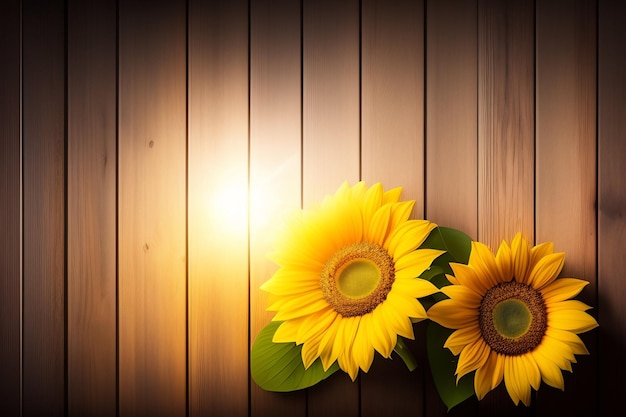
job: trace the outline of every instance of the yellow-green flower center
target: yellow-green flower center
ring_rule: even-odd
[[[540,292],[528,285],[514,281],[508,282],[502,282],[488,290],[483,298],[479,310],[479,323],[482,336],[492,349],[501,354],[512,356],[520,355],[530,351],[540,344],[547,328],[547,314],[544,300]]]
[[[339,313],[345,317],[350,317],[363,315],[372,311],[385,300],[392,286],[395,276],[395,268],[393,260],[386,250],[379,245],[367,242],[360,242],[343,247],[332,255],[325,266],[320,277],[320,282],[325,300]]]

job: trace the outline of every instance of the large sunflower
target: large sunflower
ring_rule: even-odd
[[[510,245],[503,241],[495,255],[483,244],[473,241],[468,265],[451,264],[455,276],[447,276],[452,284],[441,289],[449,298],[434,305],[428,311],[429,318],[447,328],[456,329],[443,345],[459,356],[456,373],[458,379],[475,370],[474,387],[479,400],[504,380],[507,391],[516,405],[521,401],[528,406],[531,398],[531,387],[538,391],[541,382],[560,389],[565,389],[561,370],[572,370],[571,363],[576,362],[574,354],[589,354],[578,334],[593,329],[598,325],[595,319],[585,312],[590,307],[572,298],[580,292],[589,282],[573,278],[558,278],[564,263],[564,253],[553,253],[553,243],[544,243],[531,248],[527,240],[517,233]]]
[[[416,278],[443,252],[437,250],[425,249],[416,250],[436,225],[424,220],[408,220],[415,201],[399,201],[401,187],[385,192],[379,182],[368,189],[362,181],[351,187],[345,182],[333,196],[327,196],[318,209],[302,212],[288,223],[285,235],[278,241],[272,258],[280,268],[261,288],[270,293],[271,304],[268,310],[277,312],[273,320],[282,322],[272,340],[277,343],[292,342],[302,346],[302,359],[306,369],[320,356],[325,371],[335,362],[355,381],[359,368],[368,372],[375,350],[388,359],[396,345],[398,336],[414,339],[412,321],[426,319],[425,308],[415,299],[436,293],[438,289],[428,281]]]

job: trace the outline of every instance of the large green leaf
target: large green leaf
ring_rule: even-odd
[[[302,347],[293,343],[275,343],[271,340],[281,322],[270,322],[258,335],[252,347],[250,356],[251,374],[254,381],[262,388],[268,391],[283,392],[293,391],[309,387],[327,378],[339,369],[336,362],[325,372],[319,357],[308,369],[304,368],[301,357],[301,351]]]
[[[466,234],[459,230],[451,228],[439,226],[431,231],[431,232],[427,238],[419,248],[427,248],[444,250],[448,253],[441,256],[449,255],[445,258],[452,259],[452,262],[463,263],[467,264],[471,250],[471,238]],[[434,263],[434,265],[441,265],[440,256]]]
[[[427,353],[435,385],[443,402],[450,409],[474,395],[473,374],[467,375],[460,379],[457,385],[455,374],[458,358],[447,349],[442,346],[453,331],[447,329],[434,322],[429,322],[427,328]],[[436,227],[420,247],[443,250],[447,252],[437,258],[429,270],[422,274],[422,278],[428,279],[439,288],[450,284],[445,274],[454,275],[449,263],[468,263],[471,250],[471,238],[466,234],[456,229],[444,227]],[[429,307],[433,304],[447,297],[442,293],[437,293],[424,302],[425,307]]]
[[[474,395],[473,378],[473,372],[461,378],[457,384],[455,375],[458,358],[451,353],[448,349],[443,348],[444,343],[452,332],[436,323],[431,321],[427,327],[427,349],[430,367],[436,387],[443,402],[450,409]]]

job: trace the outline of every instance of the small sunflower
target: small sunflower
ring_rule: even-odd
[[[589,354],[578,334],[598,327],[596,320],[585,312],[591,307],[573,299],[589,282],[573,278],[557,278],[564,264],[564,253],[554,253],[553,243],[544,243],[531,248],[529,242],[518,233],[509,245],[503,241],[495,256],[483,243],[473,242],[468,265],[450,264],[455,276],[447,276],[452,284],[441,289],[449,298],[434,305],[428,311],[429,318],[447,328],[456,329],[443,345],[459,357],[456,373],[458,379],[475,370],[474,387],[479,400],[504,380],[507,391],[516,405],[521,401],[528,406],[531,398],[531,387],[538,391],[541,382],[563,390],[565,386],[561,370],[572,371],[571,364],[576,362],[574,354]]]
[[[427,318],[424,308],[417,299],[438,292],[437,287],[425,280],[417,278],[443,251],[429,249],[417,249],[436,225],[426,220],[408,220],[415,201],[399,201],[401,187],[385,192],[379,182],[368,189],[362,181],[351,187],[345,182],[333,196],[326,197],[318,209],[300,212],[289,224],[284,237],[278,241],[273,259],[280,268],[261,288],[270,294],[271,305],[268,310],[277,312],[273,320],[282,322],[272,339],[274,343],[294,342],[302,347],[302,360],[306,369],[319,357],[326,371],[335,361],[355,381],[359,368],[367,372],[371,366],[375,350],[388,359],[396,345],[398,336],[414,339],[412,322]]]

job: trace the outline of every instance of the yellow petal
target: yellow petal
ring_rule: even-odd
[[[476,370],[474,380],[474,384],[476,393],[478,400],[482,400],[486,394],[498,385],[502,378],[502,367],[498,365],[498,354],[492,351],[484,365]],[[498,383],[493,387],[492,381],[499,371]]]
[[[518,378],[518,374],[520,372],[515,365],[517,357],[511,356],[505,356],[504,361],[504,380],[506,389],[510,397],[513,401],[515,405],[518,405],[522,395],[523,395],[521,384]]]
[[[482,301],[482,297],[472,290],[465,286],[459,285],[450,285],[442,287],[441,291],[446,295],[461,305],[467,308],[471,309],[473,308],[478,309]]]
[[[397,187],[384,192],[383,197],[383,204],[391,203],[395,203],[398,202],[402,192],[402,187]]]
[[[389,333],[386,328],[381,314],[382,308],[380,304],[374,311],[367,315],[370,317],[367,320],[367,327],[366,327],[368,339],[376,351],[386,358],[388,358],[396,344],[392,342]]]
[[[477,294],[478,294],[482,297],[486,292],[485,285],[481,281],[477,275],[476,271],[474,269],[467,265],[455,263],[451,263],[450,266],[454,272],[454,276],[458,284],[466,287],[472,290]]]
[[[400,224],[408,220],[410,216],[414,206],[415,202],[414,200],[407,200],[409,201],[398,202],[393,204],[392,207],[391,216],[389,224],[388,235],[384,238],[387,240],[390,233],[396,229]]]
[[[320,357],[321,357],[324,370],[328,370],[333,363],[337,360],[337,356],[333,350],[334,343],[339,329],[340,324],[343,319],[341,315],[337,315],[335,319],[331,325],[330,325],[320,341],[319,348],[318,348]]]
[[[374,213],[370,222],[365,229],[364,239],[369,242],[374,243],[378,245],[382,245],[386,237],[390,220],[391,212],[391,204],[386,204],[381,207]]]
[[[297,338],[297,333],[304,319],[300,318],[302,319],[291,320],[283,322],[276,330],[273,337],[272,341],[275,343],[283,343],[296,342]]]
[[[381,183],[376,183],[366,190],[364,204],[362,208],[363,210],[363,218],[364,224],[368,225],[373,217],[375,212],[380,208],[382,204],[383,194],[383,188]]]
[[[471,326],[465,327],[455,331],[449,336],[444,345],[444,347],[449,349],[452,347],[463,347],[467,345],[477,343],[481,336],[480,330],[478,324],[476,324]]]
[[[310,339],[305,343],[303,344],[302,348],[301,355],[305,369],[308,369],[319,356],[318,352],[320,337]]]
[[[296,343],[299,344],[304,342],[325,332],[333,322],[337,314],[333,308],[329,307],[321,311],[305,317],[301,324],[297,334]]]
[[[554,252],[554,244],[551,242],[547,242],[534,246],[530,251],[530,262],[529,269],[532,269],[538,262],[542,258]]]
[[[383,245],[383,246],[392,256],[395,263],[400,258],[419,247],[428,236],[429,234],[436,226],[435,224],[424,220],[408,220],[395,229]]]
[[[500,245],[495,258],[496,262],[500,275],[500,279],[504,282],[508,282],[512,280],[514,273],[512,257],[511,249],[507,243],[504,240]]]
[[[565,310],[571,310],[586,311],[592,308],[584,303],[578,300],[565,300],[559,302],[551,303],[547,304],[547,308],[546,309],[548,313]]]
[[[527,273],[530,260],[530,252],[529,243],[519,232],[512,241],[511,245],[511,249],[513,260],[513,266],[514,276],[518,282],[528,283],[527,278]]]
[[[571,349],[573,353],[578,355],[585,354],[589,354],[589,353],[584,343],[579,336],[572,332],[558,329],[549,326],[546,330],[546,335],[563,342],[567,344]]]
[[[459,358],[456,371],[457,377],[457,384],[461,377],[483,366],[489,357],[491,350],[482,338],[479,338],[476,342],[466,346],[461,352]]]
[[[382,314],[385,320],[385,323],[388,328],[392,329],[395,335],[399,335],[409,339],[414,339],[413,329],[411,320],[407,315],[403,314],[402,307],[393,302],[391,302],[382,304]],[[394,343],[396,340],[394,337]]]
[[[527,353],[519,356],[519,361],[523,367],[526,378],[528,382],[535,390],[539,389],[541,381],[541,374],[539,369],[533,357],[530,353]],[[530,404],[525,403],[526,405]]]
[[[552,253],[541,258],[530,272],[527,283],[537,289],[540,289],[554,281],[562,270],[564,263],[564,253]]]
[[[546,384],[559,389],[564,390],[564,382],[561,370],[557,364],[539,350],[535,349],[531,353],[540,371],[543,380]]]
[[[357,331],[353,348],[353,355],[357,364],[364,372],[368,372],[373,360],[374,354],[374,349],[369,340],[367,328],[370,325],[371,315],[365,315],[360,318],[359,326]]]
[[[445,252],[444,251],[432,249],[419,249],[408,253],[395,261],[396,277],[399,278],[415,278],[422,274],[425,270],[429,268],[434,260]]]
[[[579,294],[585,286],[590,282],[574,278],[560,278],[540,290],[547,304],[565,300],[572,298]]]
[[[499,271],[493,254],[487,246],[479,242],[474,241],[472,244],[472,249],[470,254],[469,265],[475,270],[480,286],[482,292],[485,292],[497,284],[500,280]]]
[[[328,304],[320,291],[312,291],[303,295],[286,299],[271,306],[268,309],[272,311],[277,311],[275,318],[276,321],[282,321],[289,320],[315,313],[328,307]]]
[[[560,310],[556,311],[550,312],[548,316],[548,326],[558,328],[558,329],[571,331],[577,333],[581,333],[586,332],[598,326],[598,324],[594,318],[584,311],[574,310]]]
[[[430,282],[426,280],[417,278],[403,279],[397,279],[397,277],[392,286],[392,292],[397,292],[416,298],[422,298],[439,292],[438,288]]]
[[[458,329],[472,325],[478,322],[478,310],[470,309],[465,308],[454,300],[448,299],[450,300],[443,300],[438,302],[428,310],[428,315],[430,319],[447,328],[452,329]]]

